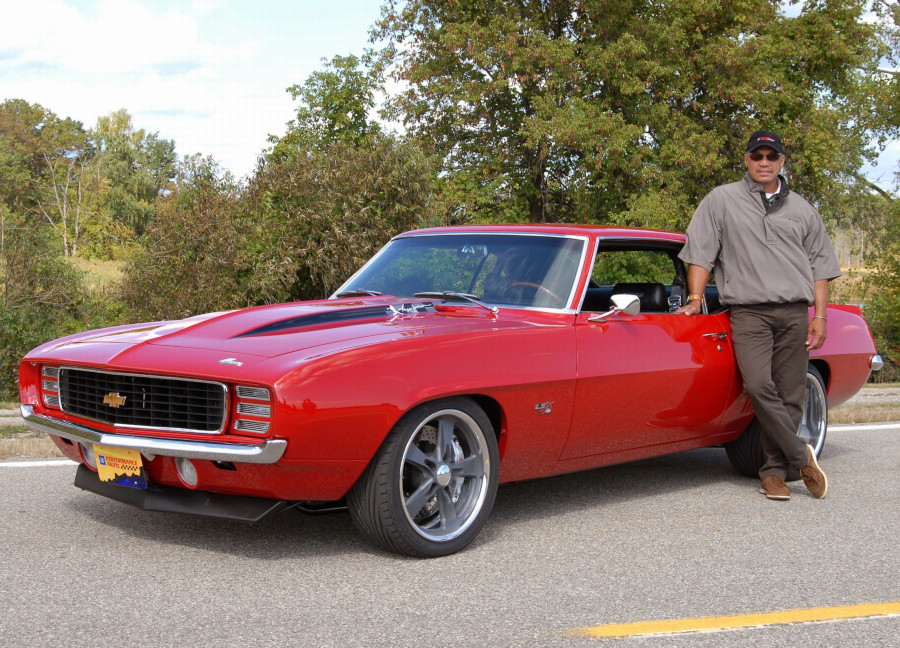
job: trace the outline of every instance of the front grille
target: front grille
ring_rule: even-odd
[[[59,372],[59,386],[61,405],[64,412],[118,426],[162,429],[216,434],[224,429],[227,409],[227,388],[220,383],[164,377],[108,372],[62,367]]]

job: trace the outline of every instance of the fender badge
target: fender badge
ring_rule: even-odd
[[[218,361],[219,364],[225,365],[229,365],[239,367],[243,365],[243,362],[239,361],[235,358],[227,358]]]
[[[546,402],[539,403],[535,406],[535,410],[539,412],[542,415],[546,415],[551,413],[555,401],[548,401]]]
[[[112,408],[117,408],[121,406],[125,403],[127,397],[114,392],[111,392],[105,395],[102,402],[106,405]]]

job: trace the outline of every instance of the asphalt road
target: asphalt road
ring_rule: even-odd
[[[372,548],[357,534],[346,513],[309,517],[292,512],[255,526],[140,511],[74,488],[72,464],[41,467],[0,464],[0,646],[91,646],[95,645],[389,647],[575,646],[612,645],[648,647],[743,646],[900,647],[900,616],[756,627],[723,632],[595,640],[569,634],[572,630],[599,625],[900,601],[900,424],[892,429],[831,430],[821,462],[831,481],[827,498],[815,501],[798,482],[791,502],[771,502],[756,492],[757,482],[734,474],[721,449],[700,450],[632,464],[501,487],[494,514],[477,541],[461,554],[429,561],[400,558]]]

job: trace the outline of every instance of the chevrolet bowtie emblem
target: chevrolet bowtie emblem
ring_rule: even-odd
[[[121,406],[125,403],[127,397],[121,395],[117,393],[111,392],[103,397],[103,403],[112,408],[117,408]]]

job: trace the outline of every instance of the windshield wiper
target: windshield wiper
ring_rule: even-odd
[[[493,314],[497,314],[499,311],[498,307],[488,305],[479,300],[475,295],[451,291],[444,291],[442,292],[418,292],[413,295],[417,298],[438,298],[450,301],[459,301],[476,305],[488,310]]]
[[[384,294],[378,291],[363,289],[357,289],[355,290],[345,291],[337,294],[336,297],[338,298],[356,296],[381,296]]]

